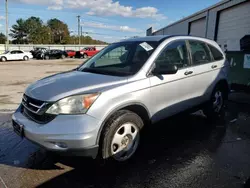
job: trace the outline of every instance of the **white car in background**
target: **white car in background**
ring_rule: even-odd
[[[11,60],[22,60],[27,61],[32,58],[33,58],[32,54],[29,52],[25,52],[21,50],[14,50],[10,51],[6,51],[5,53],[1,54],[0,55],[0,60],[3,62]]]

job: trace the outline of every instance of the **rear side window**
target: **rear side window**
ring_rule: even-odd
[[[215,61],[223,60],[223,54],[216,48],[210,45],[208,45],[212,54]]]
[[[211,58],[208,47],[207,47],[206,43],[198,41],[191,40],[190,42],[189,40],[189,43],[191,51],[193,65],[197,65],[209,63],[212,61]]]

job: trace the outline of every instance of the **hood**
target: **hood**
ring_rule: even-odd
[[[50,76],[35,82],[26,89],[25,94],[35,99],[46,101],[56,101],[65,97],[72,95],[84,93],[101,92],[106,89],[111,87],[115,87],[118,85],[123,84],[127,82],[127,77],[120,77],[89,73],[85,72],[75,71],[71,71],[69,72],[65,72]]]

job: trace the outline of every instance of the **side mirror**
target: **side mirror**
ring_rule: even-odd
[[[160,73],[160,75],[169,74],[176,74],[178,70],[178,67],[175,65],[165,65],[163,66],[153,68],[155,69],[151,72],[155,75],[159,75]]]

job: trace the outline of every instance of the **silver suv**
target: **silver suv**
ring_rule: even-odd
[[[118,161],[124,161],[128,159],[134,154],[138,147],[141,129],[160,120],[204,103],[204,114],[212,118],[220,116],[229,90],[227,79],[227,64],[225,56],[216,42],[202,38],[187,36],[153,36],[149,37],[131,39],[111,44],[107,47],[74,70],[57,74],[40,80],[30,85],[26,90],[20,106],[13,115],[13,126],[16,133],[49,150],[75,155],[87,156],[96,158],[98,154],[104,159],[112,159]]]

